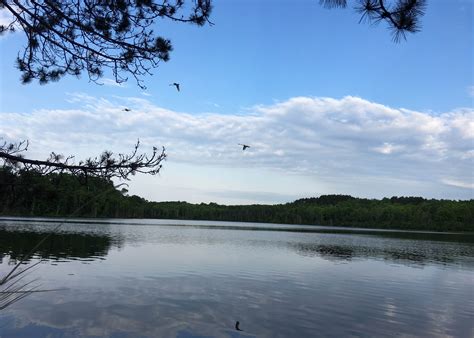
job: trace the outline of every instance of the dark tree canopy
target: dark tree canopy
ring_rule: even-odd
[[[26,47],[18,55],[17,66],[22,73],[22,80],[25,84],[36,78],[42,84],[51,81],[55,81],[67,74],[79,76],[83,72],[87,73],[89,79],[95,82],[102,76],[105,69],[110,69],[118,83],[126,81],[130,74],[140,86],[144,88],[141,77],[147,74],[162,61],[168,61],[172,46],[169,40],[156,34],[154,27],[156,20],[162,18],[180,22],[202,25],[209,21],[211,10],[211,0],[168,0],[155,1],[149,0],[0,0],[0,10],[7,10],[12,14],[12,20],[9,24],[0,26],[0,33],[20,29],[27,37]]]
[[[129,176],[138,173],[143,173],[153,175],[157,175],[162,167],[162,161],[166,159],[165,148],[160,151],[155,147],[150,155],[138,153],[140,142],[137,142],[131,154],[118,154],[116,157],[111,151],[105,151],[99,156],[95,158],[90,158],[76,163],[73,156],[65,157],[62,155],[52,152],[47,160],[35,160],[24,157],[23,153],[27,151],[28,147],[28,142],[11,143],[0,140],[0,167],[6,168],[13,173],[17,173],[27,171],[31,171],[43,175],[54,173],[66,173],[85,178],[90,177],[98,177],[107,179],[116,178],[128,180]]]
[[[474,231],[474,200],[462,201],[426,199],[421,197],[392,197],[379,200],[358,198],[347,195],[329,195],[300,199],[290,203],[271,205],[221,205],[214,203],[191,204],[186,202],[152,202],[138,196],[125,194],[110,181],[99,178],[91,178],[86,186],[70,175],[53,173],[48,175],[43,175],[33,172],[21,172],[14,176],[7,168],[0,168],[0,215],[55,217],[65,216],[84,217],[175,219],[298,224],[330,225],[352,227],[440,231]]]

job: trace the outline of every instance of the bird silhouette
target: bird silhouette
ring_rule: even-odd
[[[129,112],[132,110],[128,108],[124,108],[123,111]]]
[[[240,322],[238,321],[236,321],[235,325],[235,329],[238,331],[243,331],[243,330],[239,328]]]
[[[248,148],[250,148],[250,146],[248,145],[238,143],[240,144],[237,144],[242,146],[242,150],[244,151]]]
[[[180,84],[175,82],[169,85],[171,86],[175,86],[178,92],[180,91]]]

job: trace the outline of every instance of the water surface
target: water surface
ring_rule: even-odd
[[[464,234],[409,233],[321,227],[225,222],[146,220],[74,220],[65,224],[38,249],[28,263],[43,261],[28,277],[44,289],[63,288],[59,291],[32,294],[0,312],[0,337],[325,337],[474,337],[474,235]],[[2,219],[0,223],[0,275],[4,273],[59,223],[55,219]],[[239,334],[233,327],[238,319],[244,332]]]

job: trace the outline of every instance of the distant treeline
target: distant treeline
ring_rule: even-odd
[[[83,179],[64,174],[53,174],[44,176],[31,172],[21,172],[15,175],[7,168],[0,168],[0,215],[17,216],[41,216],[58,217],[63,216],[86,217],[178,219],[232,221],[324,225],[355,227],[447,231],[474,231],[474,200],[461,201],[425,199],[420,197],[393,197],[380,200],[355,198],[347,195],[325,195],[318,197],[300,199],[290,203],[274,205],[241,205],[229,206],[212,203],[191,204],[186,202],[150,202],[138,196],[127,196],[126,190],[116,190],[111,181],[94,178]]]

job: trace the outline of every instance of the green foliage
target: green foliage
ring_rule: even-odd
[[[419,197],[393,197],[380,200],[355,198],[347,195],[325,195],[315,198],[307,198],[284,204],[274,205],[240,205],[228,206],[211,203],[192,204],[185,202],[150,202],[138,196],[126,196],[127,191],[114,189],[112,181],[99,178],[89,178],[86,185],[72,175],[55,173],[46,175],[29,171],[22,171],[15,173],[5,166],[0,172],[0,214],[14,216],[68,216],[88,201],[94,201],[83,208],[77,216],[86,217],[177,219],[256,222],[321,225],[373,228],[442,231],[474,231],[474,200],[460,201],[426,199]]]

